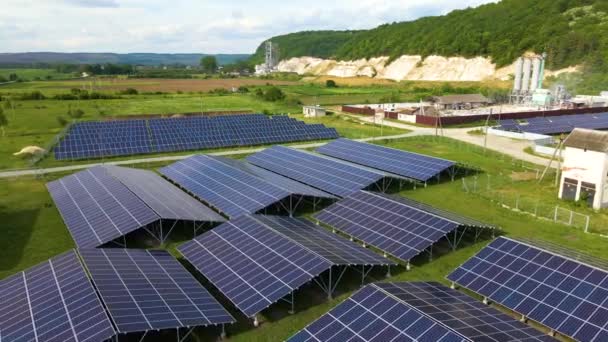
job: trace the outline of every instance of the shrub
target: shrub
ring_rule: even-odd
[[[138,90],[133,88],[128,88],[123,90],[122,90],[118,92],[118,94],[123,95],[136,95],[138,94]]]
[[[58,116],[56,119],[60,126],[65,127],[68,123],[68,121],[62,116]]]
[[[329,88],[336,88],[337,86],[336,82],[335,81],[330,79],[326,81],[326,87]]]

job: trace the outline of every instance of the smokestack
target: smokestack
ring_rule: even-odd
[[[541,71],[541,58],[536,56],[533,60],[533,68],[531,81],[530,86],[530,91],[533,92],[538,88],[539,84],[539,79]]]
[[[515,66],[514,83],[513,90],[515,93],[519,93],[521,89],[522,83],[523,62],[523,58],[521,57],[516,60]]]
[[[526,93],[529,91],[531,74],[532,65],[532,61],[528,58],[524,58],[523,69],[523,73],[522,88],[521,86],[522,93]]]

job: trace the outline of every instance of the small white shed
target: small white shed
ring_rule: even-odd
[[[562,155],[564,160],[562,170],[559,197],[561,199],[578,201],[583,200],[595,209],[600,209],[608,206],[608,132],[599,131],[577,128],[568,136],[564,142],[565,147]]]
[[[325,117],[327,113],[325,109],[319,106],[304,106],[303,109],[304,117],[308,118],[321,117]]]

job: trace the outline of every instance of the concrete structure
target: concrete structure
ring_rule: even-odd
[[[532,95],[532,104],[536,106],[548,107],[549,105],[550,107],[553,102],[553,96],[550,90],[546,89],[542,89],[538,88],[539,89],[535,89]]]
[[[454,109],[454,110],[469,109],[477,108],[488,105],[492,102],[487,98],[480,94],[461,94],[463,95],[458,95],[436,96],[432,98],[435,108],[439,110]]]
[[[326,109],[323,108],[319,106],[304,106],[303,109],[304,117],[309,118],[322,117],[326,116],[327,113]]]
[[[608,207],[608,132],[597,131],[577,128],[567,137],[564,143],[565,148],[562,153],[564,159],[559,192],[559,198],[564,200],[585,201],[595,209],[599,209]]]

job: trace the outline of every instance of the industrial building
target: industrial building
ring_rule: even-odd
[[[487,98],[480,94],[462,94],[458,95],[433,96],[432,101],[436,109],[441,110],[465,110],[477,108],[489,105],[492,102]]]
[[[608,208],[608,132],[599,131],[577,128],[567,137],[564,143],[565,148],[562,153],[564,162],[563,163],[559,196],[560,199],[577,201],[586,201],[589,205],[595,209]]]
[[[303,113],[305,118],[310,118],[323,117],[327,115],[327,110],[319,106],[304,106],[303,109]]]

